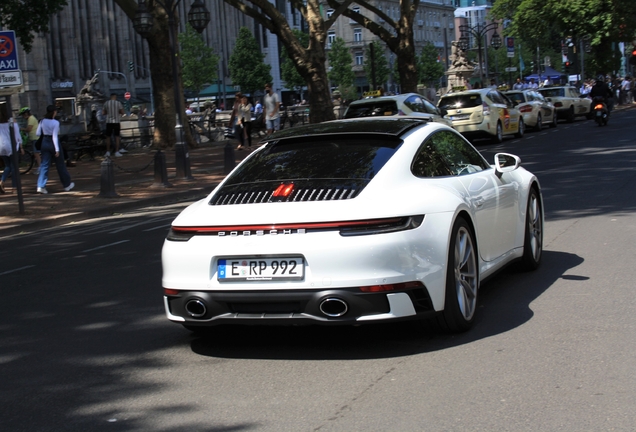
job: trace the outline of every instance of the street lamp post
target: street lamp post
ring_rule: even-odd
[[[478,50],[481,86],[485,85],[484,84],[482,54],[483,40],[489,31],[495,30],[495,35],[493,35],[493,39],[496,36],[499,40],[498,44],[501,46],[501,38],[496,32],[498,26],[498,22],[493,22],[486,25],[479,23],[474,26],[462,25],[459,27],[461,36],[459,40],[460,48],[465,51],[469,48],[469,36],[472,35],[477,40]]]
[[[498,49],[502,46],[502,40],[500,36],[498,34],[496,30],[495,31],[491,38],[491,46],[495,51],[495,71],[496,81],[499,82],[498,75],[499,75],[498,70],[498,58],[497,53]]]
[[[178,84],[178,72],[176,38],[177,29],[175,23],[176,9],[181,0],[156,0],[158,4],[164,8],[168,16],[169,30],[169,38],[172,60],[172,67],[174,86],[176,114],[176,123],[175,130],[176,138],[175,151],[176,173],[177,178],[192,179],[190,168],[189,157],[183,137],[184,111],[183,103]],[[138,7],[133,20],[133,27],[142,37],[147,38],[149,35],[154,23],[153,15],[147,8],[145,0],[140,0]],[[194,0],[188,15],[188,21],[192,27],[200,33],[204,30],[210,20],[210,15],[202,0]]]

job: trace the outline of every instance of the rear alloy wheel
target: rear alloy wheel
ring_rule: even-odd
[[[533,187],[530,192],[526,214],[524,248],[521,266],[523,270],[534,270],[538,268],[542,257],[543,233],[542,204],[540,200],[539,195]]]
[[[567,117],[567,122],[570,123],[574,122],[575,118],[574,106],[571,106],[568,112]]]
[[[518,132],[514,135],[518,138],[522,138],[525,132],[525,124],[522,117],[519,119]]]
[[[537,118],[536,129],[537,131],[541,131],[543,126],[542,123],[542,118],[541,114],[538,114]]]
[[[463,332],[471,328],[473,323],[477,304],[477,298],[479,283],[477,256],[471,229],[463,218],[458,218],[453,227],[449,251],[446,281],[445,304],[443,312],[438,317],[438,322],[443,329],[452,332]]]
[[[502,126],[500,122],[497,122],[496,131],[495,137],[494,135],[493,138],[492,138],[495,143],[501,143],[503,140],[503,131]]]
[[[552,128],[556,128],[558,124],[558,119],[556,111],[553,112],[552,122],[550,123],[550,127]]]

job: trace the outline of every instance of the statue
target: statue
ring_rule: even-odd
[[[99,83],[99,74],[97,73],[89,80],[87,80],[85,84],[81,90],[77,98],[79,100],[83,100],[104,99],[104,95],[98,90],[94,87]]]
[[[469,88],[468,80],[473,74],[476,66],[466,57],[458,41],[451,41],[451,47],[450,66],[445,73],[448,77],[448,86],[447,91],[458,91]]]
[[[451,41],[451,55],[450,57],[451,65],[450,69],[456,69],[469,67],[474,68],[474,67],[468,59],[464,54],[464,51],[460,47],[458,41]]]

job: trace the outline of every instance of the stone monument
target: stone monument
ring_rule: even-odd
[[[473,74],[475,70],[475,65],[465,56],[464,52],[460,47],[458,41],[451,41],[452,46],[450,59],[451,65],[445,73],[448,77],[448,86],[447,91],[458,90],[462,90],[467,88],[467,84],[469,79]]]

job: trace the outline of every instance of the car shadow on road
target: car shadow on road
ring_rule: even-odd
[[[583,259],[577,255],[563,252],[544,251],[542,266],[535,272],[518,272],[513,265],[482,285],[477,319],[472,331],[460,334],[448,334],[437,330],[427,323],[409,322],[374,324],[362,326],[296,326],[292,327],[276,326],[220,326],[212,328],[203,335],[192,335],[191,348],[194,353],[208,357],[248,359],[311,360],[374,359],[407,356],[451,348],[510,331],[530,321],[535,316],[529,305],[569,271],[582,263]],[[585,276],[569,275],[567,278],[585,280]]]

